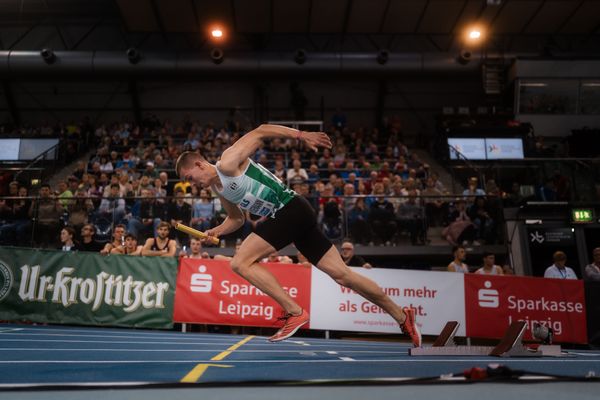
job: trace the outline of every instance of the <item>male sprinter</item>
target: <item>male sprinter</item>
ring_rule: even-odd
[[[244,210],[256,215],[270,217],[245,239],[231,261],[231,266],[234,271],[279,303],[286,313],[284,326],[268,340],[275,342],[289,338],[303,325],[309,321],[309,315],[283,289],[274,276],[256,261],[280,249],[293,242],[297,248],[313,264],[333,278],[336,282],[355,291],[390,314],[410,337],[415,348],[421,346],[421,336],[415,321],[414,309],[402,310],[370,279],[356,273],[346,266],[338,251],[318,228],[315,213],[307,201],[285,185],[269,171],[249,158],[262,144],[263,140],[269,138],[295,139],[306,144],[309,149],[315,151],[320,147],[331,148],[331,141],[325,133],[305,132],[279,125],[262,125],[245,135],[224,151],[219,162],[213,165],[197,152],[185,152],[177,159],[176,170],[179,177],[197,184],[213,187],[228,215],[223,223],[206,232],[209,236],[218,237],[237,230],[244,224]]]

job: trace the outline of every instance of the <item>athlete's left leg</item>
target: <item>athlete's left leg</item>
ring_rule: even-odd
[[[332,245],[330,249],[325,253],[316,266],[322,271],[329,275],[338,283],[355,291],[368,300],[382,308],[389,314],[400,324],[404,322],[406,317],[401,307],[392,301],[375,282],[368,278],[355,272],[346,265],[340,255],[337,249]]]

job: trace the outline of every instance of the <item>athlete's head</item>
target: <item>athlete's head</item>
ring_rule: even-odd
[[[176,165],[176,172],[179,178],[183,180],[195,183],[200,183],[204,185],[208,185],[212,176],[212,171],[207,167],[211,165],[204,156],[197,152],[186,151],[181,154],[177,160]]]
[[[157,231],[157,236],[162,239],[166,239],[169,235],[170,227],[169,223],[165,221],[163,221],[158,224],[156,231]]]

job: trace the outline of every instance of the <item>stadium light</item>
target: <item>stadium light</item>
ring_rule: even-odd
[[[466,42],[470,43],[471,44],[476,44],[480,42],[484,39],[485,33],[484,29],[482,27],[478,26],[471,26],[466,30],[465,37]]]

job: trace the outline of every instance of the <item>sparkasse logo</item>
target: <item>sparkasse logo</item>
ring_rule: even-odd
[[[197,293],[210,293],[212,288],[212,282],[213,278],[211,274],[206,274],[207,268],[205,265],[201,265],[198,269],[200,273],[192,274],[190,281],[190,291]]]
[[[499,308],[499,293],[496,289],[491,289],[492,284],[489,280],[484,282],[485,289],[480,289],[478,292],[478,303],[480,307],[487,308]]]

